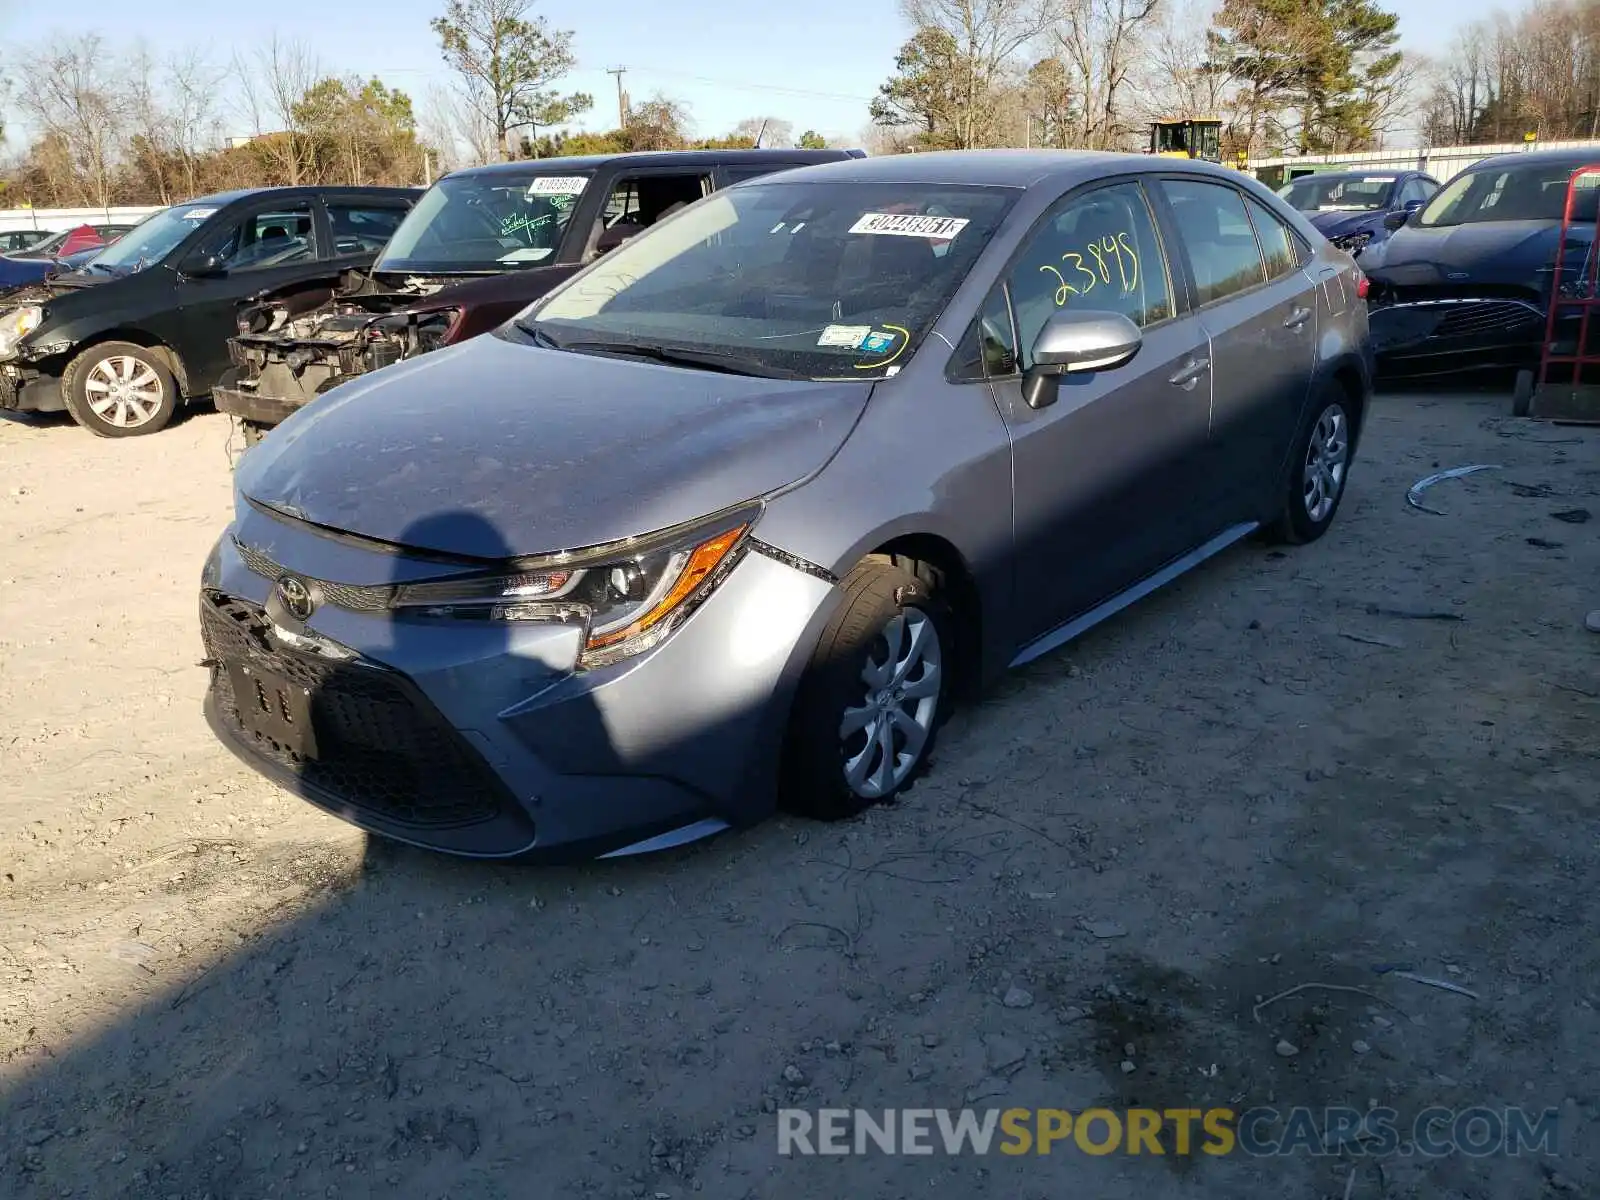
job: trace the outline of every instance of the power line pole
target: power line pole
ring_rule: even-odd
[[[627,67],[607,68],[607,73],[613,75],[616,79],[617,86],[619,121],[619,128],[627,125],[627,100],[623,85],[623,77],[626,72]]]

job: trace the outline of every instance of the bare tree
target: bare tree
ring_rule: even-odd
[[[1100,149],[1118,146],[1125,132],[1119,118],[1119,104],[1138,61],[1143,39],[1155,17],[1160,0],[1072,0],[1054,32],[1061,54],[1074,70],[1076,91],[1080,99],[1080,139],[1083,146]]]
[[[1230,97],[1236,82],[1226,64],[1212,61],[1209,32],[1215,6],[1205,0],[1191,0],[1181,5],[1164,5],[1149,28],[1143,43],[1142,61],[1130,82],[1130,99],[1146,119],[1211,117],[1226,120],[1231,109]]]
[[[740,121],[732,132],[735,137],[748,137],[754,141],[758,141],[761,148],[789,147],[795,145],[794,127],[792,123],[775,117],[752,117]]]
[[[227,72],[201,50],[193,48],[174,52],[166,62],[164,77],[169,142],[177,156],[182,170],[182,193],[192,197],[201,190],[200,171],[203,158],[221,144],[221,131],[217,100],[228,77]]]
[[[1007,75],[1021,50],[1047,30],[1054,21],[1056,0],[902,0],[902,13],[916,30],[938,29],[954,40],[961,79],[952,82],[960,98],[953,131],[955,144],[963,148],[992,144],[992,130],[1007,81]]]
[[[241,100],[263,156],[271,163],[278,177],[292,187],[308,182],[306,176],[311,157],[310,140],[295,113],[298,105],[322,75],[320,64],[308,47],[298,40],[283,40],[274,35],[268,44],[258,49],[253,62],[235,60]]]
[[[121,92],[106,83],[103,65],[109,55],[100,36],[91,34],[48,48],[30,63],[28,88],[18,90],[20,105],[38,131],[54,141],[71,166],[80,202],[104,208],[112,202],[115,170],[125,124],[126,106]]]

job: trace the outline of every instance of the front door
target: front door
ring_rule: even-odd
[[[1081,614],[1148,575],[1214,532],[1204,467],[1212,389],[1206,333],[1197,319],[1179,309],[1168,262],[1143,186],[1126,180],[1067,197],[1032,230],[1004,280],[1014,316],[1018,373],[991,382],[1012,438],[1015,510],[1016,589],[1025,642]],[[1023,400],[1020,373],[1029,367],[1033,343],[1050,314],[1068,307],[1126,314],[1143,331],[1144,344],[1132,362],[1112,371],[1063,377],[1056,403],[1036,411]]]
[[[206,395],[229,365],[227,341],[237,334],[236,314],[239,302],[257,293],[328,273],[328,264],[317,239],[312,201],[303,198],[255,208],[223,222],[199,243],[199,254],[216,254],[220,260],[216,274],[182,276],[178,286],[182,336],[175,348],[185,363],[191,395]]]
[[[1301,250],[1291,232],[1261,204],[1230,185],[1190,179],[1166,179],[1161,185],[1173,207],[1191,269],[1197,310],[1210,339],[1215,377],[1209,475],[1221,485],[1229,522],[1255,519],[1263,513],[1265,482],[1275,480],[1306,400],[1316,353],[1316,282],[1301,270]]]

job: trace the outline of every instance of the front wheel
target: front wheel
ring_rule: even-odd
[[[62,392],[68,411],[77,423],[102,437],[127,437],[155,433],[167,425],[177,409],[177,386],[173,374],[161,356],[148,348],[131,343],[105,342],[87,349],[69,364],[62,378]]]
[[[1350,461],[1353,435],[1352,402],[1342,387],[1332,383],[1325,385],[1297,436],[1291,458],[1288,482],[1281,510],[1267,531],[1273,540],[1303,545],[1321,537],[1331,525],[1344,495]]]
[[[867,561],[854,568],[841,583],[846,598],[820,638],[798,690],[786,748],[785,806],[802,815],[824,820],[849,818],[876,804],[889,801],[908,788],[928,762],[936,734],[947,713],[952,652],[950,613],[933,587],[912,573],[880,561]]]

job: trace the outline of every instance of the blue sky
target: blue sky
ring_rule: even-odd
[[[853,142],[867,122],[866,104],[893,67],[893,55],[906,34],[893,0],[810,0],[790,5],[714,0],[614,0],[604,5],[572,0],[536,0],[536,6],[556,27],[574,30],[579,66],[566,87],[593,93],[597,106],[582,124],[598,128],[615,125],[616,84],[605,68],[626,66],[625,85],[637,101],[659,89],[687,103],[699,133],[721,133],[746,116],[773,116]],[[443,8],[442,0],[345,0],[341,4],[264,6],[259,19],[248,9],[209,10],[188,0],[76,0],[65,23],[51,6],[0,0],[0,48],[93,29],[112,41],[142,38],[154,48],[203,44],[224,61],[232,46],[247,47],[274,34],[316,42],[329,69],[378,76],[422,101],[432,86],[447,79],[427,22]],[[1423,51],[1440,48],[1460,24],[1493,11],[1493,0],[1389,0],[1401,13],[1406,46]]]

